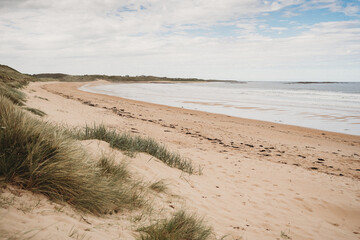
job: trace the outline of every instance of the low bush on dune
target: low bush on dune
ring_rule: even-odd
[[[95,164],[89,161],[79,144],[61,129],[33,118],[5,97],[0,96],[0,175],[3,180],[20,186],[25,189],[44,194],[53,199],[58,199],[66,202],[81,210],[99,214],[124,207],[141,205],[140,190],[127,185],[124,177],[119,177],[119,171],[124,169],[115,169],[114,165],[104,160]]]
[[[109,130],[103,125],[94,125],[93,127],[85,126],[84,128],[73,131],[73,136],[81,140],[92,139],[96,139],[108,142],[111,147],[119,149],[127,152],[131,154],[135,152],[142,152],[147,153],[157,158],[162,161],[169,166],[177,168],[183,171],[191,174],[195,172],[194,168],[190,160],[185,159],[178,154],[169,151],[164,145],[160,144],[151,138],[144,138],[139,136],[135,136],[125,133],[119,133],[114,130]]]
[[[174,214],[170,219],[161,220],[154,224],[149,226],[138,229],[141,234],[139,238],[141,240],[169,240],[167,239],[176,240],[182,240],[186,239],[191,240],[207,240],[212,233],[211,227],[206,226],[201,218],[199,218],[194,215],[189,215],[183,211],[179,211]]]

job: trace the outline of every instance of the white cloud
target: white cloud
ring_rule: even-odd
[[[358,6],[353,3],[345,2],[347,1],[331,0],[310,0],[309,2],[305,2],[302,7],[304,8],[302,9],[328,9],[332,11],[333,12],[341,12],[347,15],[352,16],[358,16],[360,10]]]
[[[125,74],[140,75],[144,74],[225,79],[286,80],[315,77],[320,77],[330,68],[334,71],[343,72],[343,68],[352,70],[347,74],[354,79],[360,77],[359,71],[354,69],[359,66],[360,52],[360,25],[359,21],[321,23],[310,26],[301,34],[293,37],[275,38],[261,35],[258,30],[262,28],[285,32],[286,27],[268,26],[256,18],[261,14],[277,11],[286,7],[300,4],[304,8],[330,7],[332,11],[347,11],[352,14],[357,11],[352,5],[347,9],[339,6],[335,0],[306,1],[298,0],[285,1],[231,0],[217,1],[213,0],[177,1],[146,0],[130,1],[103,0],[61,1],[37,0],[7,1],[0,0],[0,58],[3,64],[7,64],[26,72],[51,72]],[[214,27],[234,27],[235,36],[216,36],[196,34],[200,30],[206,31]],[[294,76],[292,72],[297,72],[300,76]],[[333,78],[340,75],[332,73]]]
[[[349,3],[350,4],[347,4],[343,11],[346,15],[353,16],[359,15],[358,14],[360,11],[360,10],[359,6]]]

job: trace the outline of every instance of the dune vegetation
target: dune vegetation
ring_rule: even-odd
[[[141,233],[140,239],[143,240],[170,240],[168,239],[174,240],[193,239],[202,240],[206,240],[212,233],[212,229],[204,224],[204,220],[193,215],[188,214],[184,211],[179,211],[174,214],[171,218],[158,221],[158,222],[149,226],[143,227],[137,230]]]
[[[127,75],[123,76],[119,76],[97,75],[71,75],[60,73],[46,73],[42,74],[35,74],[31,77],[35,77],[42,81],[54,81],[75,82],[94,81],[100,79],[109,81],[114,82],[167,82],[171,81],[180,82],[189,82],[208,81],[210,80],[205,80],[194,78],[170,78],[166,77],[146,76],[143,75],[139,76],[131,76]]]
[[[128,187],[122,172],[116,169],[111,171],[103,169],[116,168],[112,165],[104,164],[104,160],[95,164],[88,160],[85,153],[77,142],[63,130],[32,117],[4,97],[0,97],[0,124],[1,128],[0,135],[0,174],[6,182],[12,183],[32,191],[44,194],[50,198],[64,201],[80,210],[100,214],[121,208],[128,205],[139,205],[141,191],[132,187]]]
[[[15,185],[23,189],[42,194],[55,201],[65,202],[79,211],[100,216],[104,214],[121,212],[127,210],[141,209],[146,203],[147,188],[157,192],[165,192],[166,186],[161,180],[148,186],[133,178],[124,163],[118,163],[106,156],[93,160],[82,147],[79,140],[92,139],[97,139],[109,142],[112,147],[130,153],[145,152],[159,159],[168,165],[189,173],[195,172],[190,161],[183,158],[178,154],[170,152],[166,147],[150,138],[142,138],[106,129],[104,125],[80,128],[70,134],[70,130],[43,121],[38,117],[31,114],[44,115],[42,111],[25,106],[26,96],[20,90],[30,81],[36,81],[35,77],[21,74],[15,70],[0,64],[0,182]],[[211,229],[204,224],[202,219],[198,218],[194,215],[188,215],[184,212],[178,212],[168,220],[161,220],[147,227],[139,227],[139,239],[207,239],[211,234]]]
[[[111,147],[124,151],[129,155],[132,155],[137,152],[143,152],[155,157],[171,167],[174,167],[179,169],[190,174],[194,173],[194,168],[190,160],[184,158],[179,155],[181,154],[170,152],[164,145],[160,144],[153,139],[149,137],[145,138],[139,136],[135,136],[128,133],[119,133],[114,130],[109,130],[103,125],[95,125],[93,126],[86,126],[82,128],[71,131],[74,137],[80,140],[95,139],[105,141],[109,143]]]

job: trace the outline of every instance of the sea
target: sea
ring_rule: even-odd
[[[243,82],[231,81],[225,82],[183,83],[132,83],[110,84],[93,86],[89,85],[82,86],[80,90],[147,102],[189,109],[221,114],[238,117],[299,126],[354,135],[360,135],[360,82]]]

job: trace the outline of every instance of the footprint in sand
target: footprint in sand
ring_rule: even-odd
[[[303,205],[303,206],[307,211],[312,212],[314,211],[308,206],[309,205],[303,204]]]
[[[305,200],[303,198],[295,197],[294,198],[294,199],[302,202],[303,201]]]

